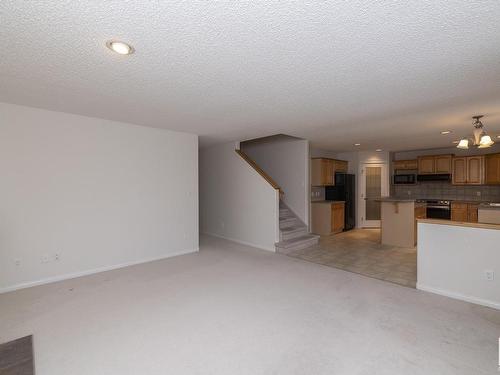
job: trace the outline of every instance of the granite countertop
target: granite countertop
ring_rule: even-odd
[[[493,229],[500,230],[500,225],[498,224],[472,223],[474,222],[461,222],[448,220],[438,219],[417,219],[418,223],[435,224],[440,225],[457,226],[488,229]]]
[[[386,202],[393,202],[408,203],[415,202],[415,199],[391,197],[382,197],[380,198],[376,198],[375,201]]]
[[[500,204],[498,205],[492,205],[494,206],[487,204],[489,203],[482,203],[479,205],[479,209],[484,210],[482,209],[493,210],[500,210]]]

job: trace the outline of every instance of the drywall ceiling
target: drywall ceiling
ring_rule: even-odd
[[[491,133],[500,134],[500,2],[496,0],[384,1],[226,1],[161,1],[131,0],[55,1],[51,0],[21,1],[3,0],[0,4],[0,101],[117,120],[199,134],[202,146],[223,141],[242,140],[282,133],[309,139],[314,146],[342,151],[353,149],[353,142],[362,142],[361,149],[381,148],[395,150],[449,146],[452,140],[470,131],[470,115],[486,113],[484,121]],[[133,44],[137,53],[127,57],[116,55],[104,47],[108,39],[119,39]],[[439,130],[453,129],[451,136],[439,136]]]

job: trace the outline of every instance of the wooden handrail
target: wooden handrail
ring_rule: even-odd
[[[257,165],[255,161],[250,158],[247,154],[242,151],[236,148],[235,152],[244,160],[271,185],[274,189],[279,190],[279,192],[280,196],[284,194],[283,190],[281,188],[268,174]]]

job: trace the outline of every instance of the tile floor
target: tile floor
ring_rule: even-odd
[[[416,282],[416,248],[404,248],[384,245],[380,244],[380,229],[357,229],[335,235],[321,237],[319,244],[306,249],[288,252],[286,255],[312,262],[337,268],[405,286],[415,288]]]

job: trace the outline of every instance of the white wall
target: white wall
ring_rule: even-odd
[[[418,223],[417,277],[417,288],[423,290],[495,308],[500,310],[500,230],[464,227],[459,226]],[[495,271],[494,281],[487,281],[485,275],[486,270]]]
[[[278,139],[247,142],[241,143],[241,149],[248,155],[281,187],[284,192],[283,200],[302,221],[307,224],[309,220],[309,141],[290,137],[282,137]]]
[[[279,206],[279,193],[266,181],[245,161],[236,153],[234,143],[227,143],[200,150],[200,226],[202,232],[271,251],[275,251],[274,244],[279,241],[279,226],[278,222]]]
[[[167,131],[111,121],[0,103],[0,292],[18,288],[194,251],[198,249],[198,143],[196,135]],[[55,253],[61,256],[55,261]]]
[[[310,148],[310,158],[314,158],[318,157],[325,158],[337,159],[337,152],[330,150],[322,149],[311,147]]]

